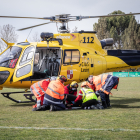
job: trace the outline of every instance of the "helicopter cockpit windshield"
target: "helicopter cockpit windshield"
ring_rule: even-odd
[[[22,50],[22,48],[16,46],[12,46],[5,51],[5,52],[0,55],[0,67],[16,68],[15,67],[15,66],[19,57]]]

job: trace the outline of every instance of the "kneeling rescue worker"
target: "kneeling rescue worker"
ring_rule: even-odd
[[[46,106],[50,106],[50,111],[54,111],[65,110],[65,106],[63,102],[65,101],[64,94],[64,82],[68,81],[67,80],[65,76],[64,75],[60,75],[55,81],[52,81],[50,82],[46,91],[46,93],[44,97],[43,106],[48,107]]]
[[[77,93],[78,83],[75,81],[74,81],[70,84],[66,85],[64,89],[65,89],[64,93],[66,97],[67,95],[67,101],[66,99],[67,104],[72,103],[71,101],[74,101],[77,97]]]
[[[30,89],[32,94],[33,93],[35,95],[37,102],[33,107],[32,111],[38,111],[42,109],[41,106],[43,105],[44,95],[47,88],[50,82],[50,81],[55,80],[56,80],[56,77],[52,76],[54,77],[52,77],[49,79],[45,79],[35,83],[32,85],[31,85]]]
[[[103,75],[96,76],[92,76],[92,79],[90,75],[89,81],[90,83],[95,85],[95,89],[96,93],[98,93],[100,96],[102,103],[102,105],[104,108],[111,107],[110,104],[109,94],[111,94],[111,92],[109,92],[113,89],[111,88],[117,89],[118,83],[119,83],[119,79],[118,77],[107,74],[101,74]]]
[[[98,103],[96,94],[94,92],[88,85],[88,82],[86,81],[84,81],[81,85],[82,88],[81,89],[79,92],[79,94],[75,101],[74,100],[74,104],[77,104],[75,103],[82,99],[82,108],[85,109],[103,109],[103,107]]]

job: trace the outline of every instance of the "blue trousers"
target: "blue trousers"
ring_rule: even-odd
[[[49,107],[47,106],[53,105],[59,108],[57,109],[60,110],[65,110],[66,107],[65,106],[63,103],[63,101],[59,99],[56,99],[52,97],[47,94],[45,94],[43,102],[43,107]]]

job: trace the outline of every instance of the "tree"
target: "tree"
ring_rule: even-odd
[[[99,39],[104,39],[107,35],[108,33],[108,36],[114,39],[114,43],[113,47],[115,47],[117,49],[121,49],[122,45],[122,41],[121,38],[125,29],[128,28],[130,20],[132,16],[121,16],[115,17],[115,16],[113,17],[99,18],[98,23],[95,23],[93,27],[95,28],[93,29],[97,31],[97,35]],[[109,15],[118,14],[125,14],[125,13],[119,10],[117,11],[115,11],[109,14]]]
[[[17,41],[18,36],[15,32],[15,28],[11,25],[7,24],[8,25],[2,25],[4,26],[0,27],[0,38],[2,38],[9,43],[16,43]],[[0,39],[0,52],[1,52],[5,49],[7,48],[7,44]]]
[[[125,49],[133,49],[140,50],[140,27],[138,25],[137,20],[136,22],[135,17],[132,17],[130,21],[129,26],[127,29],[126,28],[122,37],[123,44],[123,48]]]
[[[107,29],[107,20],[104,18],[100,18],[98,21],[98,23],[95,23],[93,26],[94,30],[97,31],[97,35],[99,40],[105,39],[106,38],[110,38],[110,36],[111,38],[110,33]],[[109,47],[105,47],[105,49],[113,49],[113,47],[111,46],[107,46]]]
[[[40,35],[36,32],[35,32],[32,37],[32,38],[29,39],[33,42],[40,42],[41,40]]]
[[[94,30],[97,31],[97,35],[99,40],[101,40],[105,38],[107,37],[105,36],[110,36],[108,31],[107,30],[107,22],[105,18],[99,18],[98,23],[95,23],[93,26]]]
[[[137,47],[139,51],[140,49],[140,27],[139,27],[137,35]]]

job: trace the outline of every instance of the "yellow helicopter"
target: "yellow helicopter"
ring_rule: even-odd
[[[27,42],[29,41],[21,42],[16,44],[7,42],[3,39],[4,42],[8,45],[7,49],[3,51],[0,55],[0,91],[3,87],[10,88],[16,88],[25,89],[25,92],[16,92],[0,93],[5,97],[15,102],[20,103],[25,103],[35,101],[32,97],[32,94],[24,94],[25,97],[31,101],[19,101],[12,98],[9,94],[20,93],[26,93],[32,84],[38,81],[52,77],[52,76],[65,75],[68,79],[66,84],[70,83],[73,81],[81,82],[87,79],[89,75],[98,75],[104,73],[123,70],[132,68],[136,68],[140,67],[140,51],[134,50],[105,50],[103,47],[113,45],[113,39],[111,38],[106,39],[99,41],[96,35],[96,31],[85,31],[83,30],[75,32],[70,33],[68,29],[67,25],[69,21],[74,21],[91,18],[108,17],[115,16],[136,15],[140,13],[132,13],[128,14],[117,15],[95,16],[70,16],[70,14],[66,14],[58,15],[50,17],[39,18],[35,17],[26,17],[4,16],[0,16],[0,18],[28,18],[50,20],[50,22],[45,23],[25,28],[19,29],[19,30],[23,30],[54,22],[58,22],[63,25],[59,28],[59,33],[55,34],[46,32],[41,33],[42,42]]]

